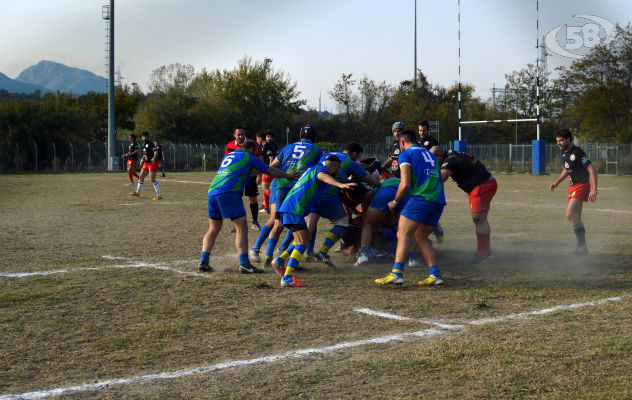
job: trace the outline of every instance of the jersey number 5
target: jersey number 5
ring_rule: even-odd
[[[304,156],[307,146],[301,145],[296,145],[293,151],[292,158],[296,159],[300,159]]]

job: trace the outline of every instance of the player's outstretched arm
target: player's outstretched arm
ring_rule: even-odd
[[[382,164],[382,168],[385,169],[389,168],[391,166],[393,162],[393,158],[391,157],[390,157]]]
[[[403,200],[406,195],[408,194],[412,179],[412,167],[408,164],[400,165],[400,174],[401,180],[394,200],[388,203],[388,206],[391,211],[395,209],[398,203]]]
[[[564,168],[556,181],[550,185],[550,191],[553,192],[554,190],[568,175],[567,171]]]
[[[364,181],[370,185],[375,187],[379,187],[381,184],[380,180],[371,174],[367,174],[363,179]]]
[[[592,163],[586,167],[587,168],[589,175],[590,190],[589,195],[589,201],[593,202],[596,201],[597,197],[598,180],[597,176],[597,172]]]
[[[320,172],[319,174],[318,172],[317,178],[321,181],[329,185],[334,186],[341,189],[351,189],[357,186],[357,184],[355,183],[343,183],[339,182],[328,174],[324,172]]]
[[[294,180],[298,179],[302,173],[301,172],[297,170],[286,173],[279,169],[275,167],[270,167],[268,170],[267,174],[276,178],[285,178],[289,179]]]

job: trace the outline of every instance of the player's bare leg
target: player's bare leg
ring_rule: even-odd
[[[252,219],[252,229],[257,229],[257,230],[261,229],[261,228],[258,221],[258,217],[259,209],[258,200],[257,196],[249,196],[249,203]]]
[[[585,239],[585,229],[581,217],[583,206],[583,202],[581,199],[571,198],[568,202],[566,210],[566,218],[572,225],[576,237],[577,243],[573,253],[581,255],[588,252]]]
[[[380,224],[384,221],[387,216],[387,214],[377,209],[368,207],[364,216],[361,234],[361,242],[357,260],[355,264],[357,266],[368,262],[373,254],[373,251],[370,247],[373,236],[374,229],[378,228]]]
[[[239,255],[240,271],[242,273],[248,274],[253,273],[261,273],[263,271],[256,268],[251,264],[248,258],[248,233],[246,216],[244,216],[239,218],[232,220],[233,225],[236,231],[235,245]]]
[[[276,204],[270,204],[270,215],[267,221],[262,227],[260,231],[253,247],[249,251],[249,255],[250,259],[256,262],[260,262],[261,260],[259,254],[261,247],[266,240],[270,241],[269,240],[274,237],[271,234],[275,225],[275,220]],[[269,265],[272,260],[272,255],[270,255],[268,260],[267,251],[266,252],[266,264],[263,266]],[[274,243],[274,247],[276,246],[276,242],[278,242],[278,237],[276,235]],[[278,230],[278,234],[280,235],[280,230]]]
[[[138,179],[137,188],[135,192],[129,193],[131,196],[140,197],[140,193],[141,193],[144,182],[144,180],[148,173],[147,169],[142,169]]]
[[[436,252],[429,237],[434,231],[436,227],[428,225],[421,224],[415,233],[415,238],[417,243],[421,250],[424,259],[429,269],[429,276],[425,279],[418,282],[419,285],[425,287],[440,286],[444,283],[441,276],[440,269],[437,264]]]
[[[152,170],[150,173],[150,177],[154,187],[157,196],[153,197],[153,200],[160,200],[161,198],[161,192],[159,183],[158,183],[156,178],[157,172],[157,170]]]
[[[209,264],[210,253],[213,248],[215,244],[216,239],[220,232],[223,224],[223,220],[219,220],[209,219],[209,228],[203,238],[202,246],[202,250],[199,267],[200,271],[205,272],[212,272],[213,270]]]
[[[411,239],[419,226],[419,224],[414,221],[409,219],[404,216],[400,216],[398,226],[397,237],[398,239],[394,264],[391,273],[383,278],[376,279],[375,283],[382,285],[401,285],[404,281],[403,275],[408,257],[411,243]]]
[[[475,225],[475,230],[477,241],[477,247],[476,252],[471,261],[473,263],[477,263],[483,261],[491,256],[491,243],[490,239],[491,233],[491,229],[488,220],[488,211],[483,211],[478,213],[472,213],[472,218]]]

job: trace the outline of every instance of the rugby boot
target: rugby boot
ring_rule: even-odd
[[[281,280],[281,286],[284,287],[306,287],[305,283],[301,281],[297,278],[293,276],[283,276]]]
[[[321,261],[322,262],[328,266],[332,268],[336,268],[336,266],[331,259],[329,255],[323,252],[318,252],[316,255],[317,260]]]
[[[260,263],[261,261],[261,259],[258,251],[254,249],[250,249],[248,253],[250,259],[254,261],[255,262]]]
[[[128,194],[131,196],[136,197],[140,197],[140,193],[139,193],[135,191],[136,192],[132,192]]]
[[[404,283],[404,279],[402,275],[397,275],[391,272],[386,277],[382,278],[375,279],[374,283],[381,285],[396,285],[400,286]]]
[[[437,277],[433,275],[429,275],[428,277],[423,280],[422,280],[417,283],[419,286],[426,287],[436,287],[441,286],[445,283],[444,282],[441,278],[442,277]]]
[[[254,274],[263,273],[264,271],[257,268],[250,264],[246,265],[240,265],[239,269],[240,273],[245,274]]]
[[[200,263],[199,266],[199,271],[202,272],[213,272],[213,270],[210,266],[209,263]]]

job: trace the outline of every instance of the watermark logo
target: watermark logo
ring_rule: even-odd
[[[561,25],[548,32],[545,38],[545,44],[550,51],[558,55],[569,58],[581,58],[582,54],[576,53],[583,48],[590,49],[601,43],[605,44],[612,39],[612,35],[615,29],[615,25],[608,20],[597,16],[587,15],[574,15],[573,17],[586,19],[593,22],[587,23],[582,26],[573,26]],[[565,35],[562,34],[563,39],[558,39],[558,33],[565,27]],[[604,33],[600,33],[603,29]]]

